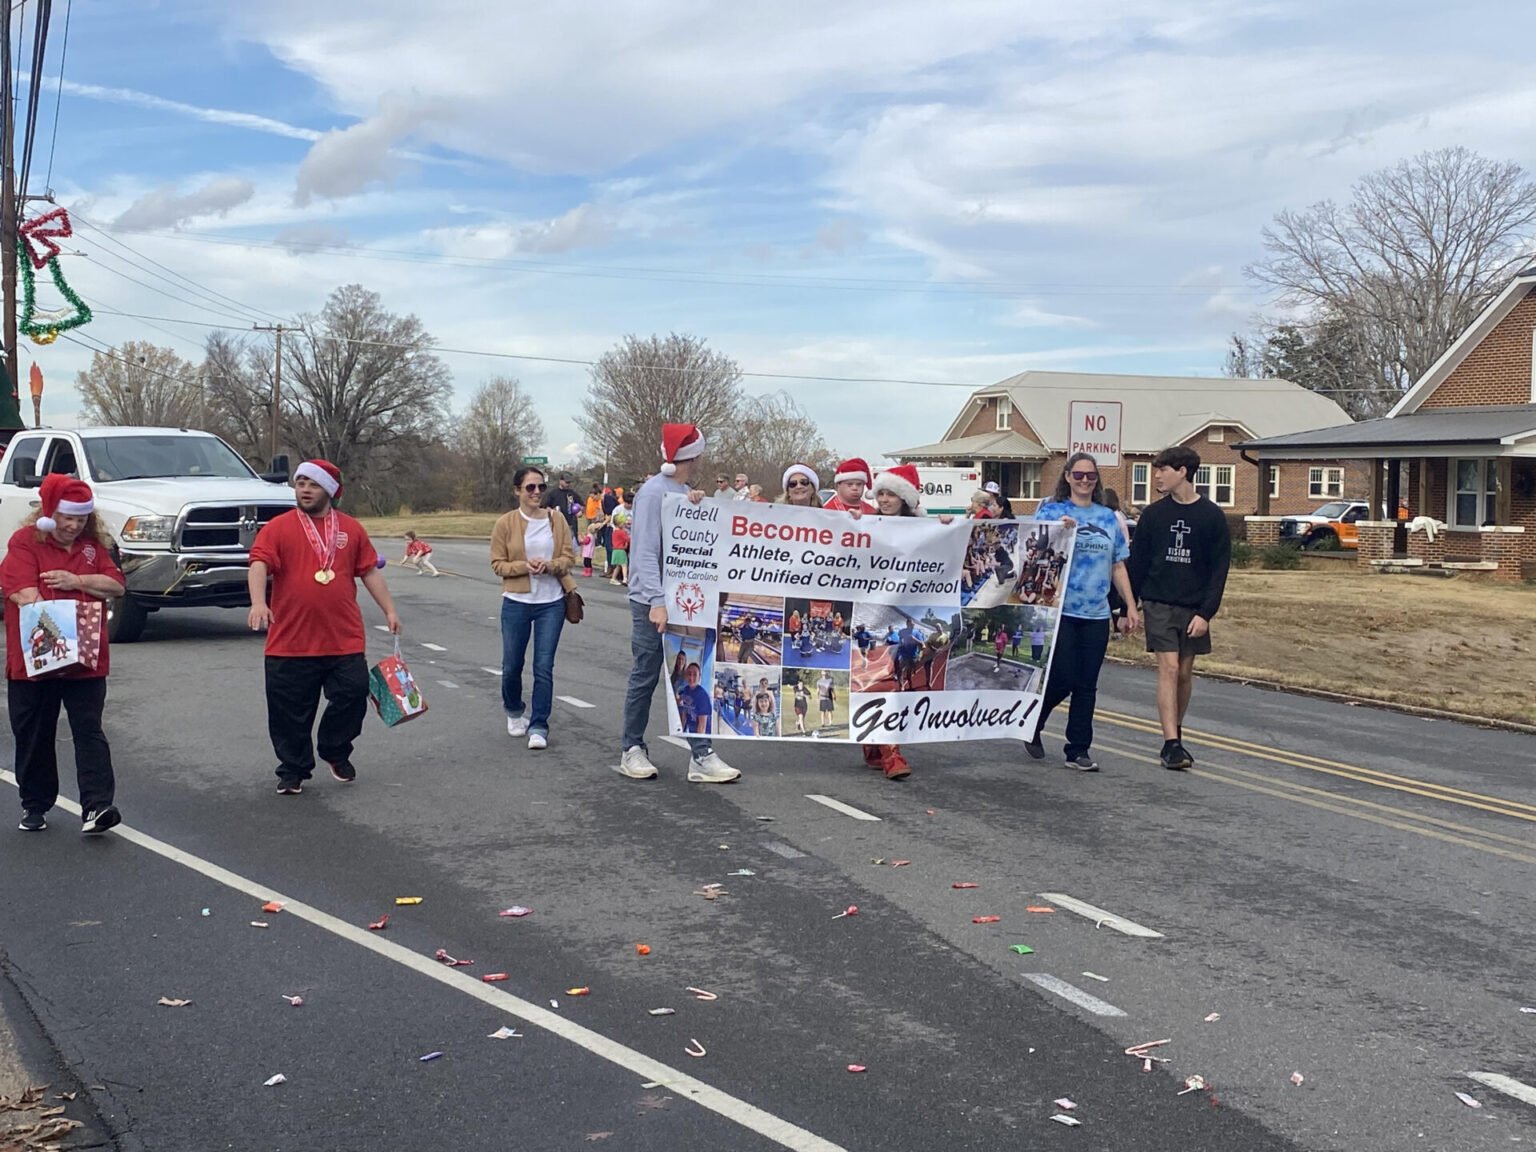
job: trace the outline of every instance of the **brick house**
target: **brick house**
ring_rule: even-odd
[[[1331,456],[1290,462],[1271,470],[1268,492],[1260,493],[1257,462],[1243,455],[1239,444],[1250,439],[1336,424],[1348,416],[1335,402],[1285,380],[1147,376],[1028,371],[972,393],[941,441],[885,453],[898,462],[979,469],[984,481],[997,481],[1017,512],[1026,514],[1052,492],[1067,457],[1069,407],[1072,401],[1119,401],[1122,405],[1121,464],[1101,469],[1104,487],[1115,489],[1123,503],[1140,508],[1157,498],[1151,484],[1151,460],[1159,450],[1174,444],[1186,444],[1199,453],[1203,465],[1195,478],[1197,488],[1233,516],[1273,508],[1289,513],[1309,512],[1331,498],[1362,499],[1369,483],[1364,463]]]
[[[1384,418],[1296,434],[1274,435],[1245,442],[1239,447],[1267,465],[1327,452],[1357,457],[1366,467],[1374,507],[1405,508],[1409,519],[1423,515],[1446,523],[1432,542],[1424,532],[1407,533],[1405,518],[1360,523],[1359,559],[1363,564],[1399,560],[1494,572],[1500,578],[1536,577],[1536,301],[1536,265],[1518,274]],[[1249,538],[1268,535],[1273,517],[1249,522]]]

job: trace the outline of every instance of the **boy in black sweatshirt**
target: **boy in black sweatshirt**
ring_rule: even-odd
[[[1209,622],[1220,606],[1230,562],[1230,536],[1225,515],[1207,498],[1194,491],[1193,478],[1200,465],[1199,455],[1190,447],[1176,446],[1164,450],[1153,459],[1153,483],[1163,498],[1146,508],[1136,527],[1127,567],[1134,595],[1141,601],[1148,651],[1156,654],[1158,670],[1157,705],[1165,742],[1159,757],[1164,768],[1186,771],[1194,762],[1182,744],[1182,722],[1190,701],[1195,657],[1210,652]]]

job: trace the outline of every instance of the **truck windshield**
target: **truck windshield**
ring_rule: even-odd
[[[1312,514],[1332,520],[1338,519],[1350,507],[1350,503],[1346,501],[1333,501],[1320,507]]]
[[[252,469],[226,444],[212,436],[125,435],[104,437],[82,436],[82,440],[93,480],[110,481],[160,477],[226,477],[248,479],[255,477]]]

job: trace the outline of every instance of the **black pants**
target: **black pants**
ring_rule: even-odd
[[[363,653],[338,656],[314,657],[265,657],[265,677],[269,733],[278,760],[277,776],[310,779],[315,765],[315,748],[311,735],[322,691],[327,702],[318,730],[318,753],[323,760],[333,764],[349,759],[368,709],[368,667]]]
[[[1053,709],[1070,695],[1071,700],[1066,728],[1065,755],[1070,758],[1088,752],[1093,740],[1093,717],[1096,703],[1097,683],[1107,649],[1110,626],[1109,619],[1087,619],[1062,615],[1052,657],[1049,679],[1044,693],[1040,718],[1040,730]]]
[[[115,781],[110,751],[101,723],[106,694],[106,678],[8,680],[8,702],[15,747],[15,768],[23,810],[46,813],[57,801],[59,782],[56,750],[57,724],[61,703],[67,714],[73,739],[79,798],[83,811],[89,813],[110,806],[114,801]]]

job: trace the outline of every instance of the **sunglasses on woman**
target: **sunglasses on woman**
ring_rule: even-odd
[[[1098,479],[1098,474],[1095,472],[1072,471],[1069,475],[1074,481],[1089,481]]]
[[[806,480],[791,480],[787,486],[789,488],[808,488],[812,487],[810,481]]]
[[[547,483],[541,483],[537,484],[527,484],[523,486],[523,490],[529,493],[545,492],[548,487]]]

